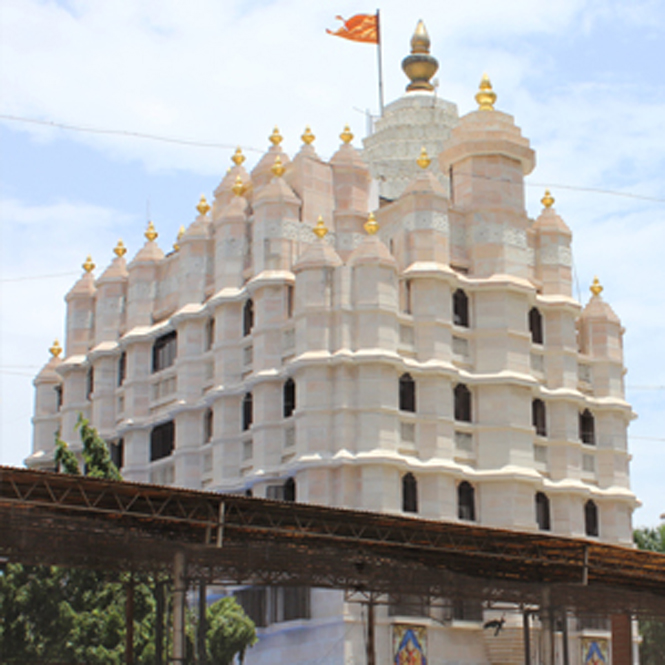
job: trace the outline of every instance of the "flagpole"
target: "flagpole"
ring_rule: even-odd
[[[379,93],[380,115],[383,116],[384,103],[383,86],[382,60],[381,45],[380,13],[378,8],[376,13],[377,35],[377,44],[378,66],[378,81]]]

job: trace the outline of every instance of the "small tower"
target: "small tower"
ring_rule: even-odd
[[[128,266],[128,290],[129,294],[126,318],[128,331],[137,326],[147,326],[152,324],[152,317],[155,303],[156,285],[158,274],[158,263],[165,255],[156,242],[158,235],[154,223],[150,221],[145,233],[146,242]]]
[[[180,263],[178,270],[181,279],[178,290],[178,308],[193,303],[200,303],[205,300],[208,284],[212,288],[212,274],[208,275],[208,266],[211,262],[208,255],[210,244],[207,240],[210,238],[212,229],[209,214],[211,208],[203,194],[196,207],[198,214],[195,219],[185,231],[178,241],[179,246],[178,257]]]
[[[84,355],[93,343],[94,335],[94,309],[96,289],[93,272],[96,267],[89,255],[82,265],[84,271],[81,277],[67,294],[65,298],[67,305],[67,322],[65,348],[65,358],[74,355]]]
[[[115,256],[111,263],[97,280],[96,284],[97,288],[95,318],[95,344],[111,341],[116,341],[119,337],[124,326],[124,304],[127,294],[127,286],[128,274],[125,256],[127,250],[121,239],[113,250]]]

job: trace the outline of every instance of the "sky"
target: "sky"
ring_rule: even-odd
[[[632,487],[644,505],[635,512],[634,525],[657,525],[665,507],[662,477],[665,470],[665,355],[659,346],[665,339],[665,260],[665,77],[665,4],[660,0],[510,0],[385,0],[365,7],[356,1],[266,0],[3,0],[0,4],[0,464],[20,465],[30,452],[34,376],[49,359],[48,347],[64,333],[64,295],[80,274],[86,255],[91,254],[99,275],[113,258],[112,249],[121,237],[133,256],[142,244],[147,218],[154,220],[162,248],[170,248],[180,226],[193,222],[200,194],[211,195],[228,168],[234,147],[242,146],[250,169],[268,147],[268,134],[278,124],[288,153],[297,152],[304,126],[311,125],[319,155],[328,159],[339,146],[339,132],[349,122],[359,144],[366,131],[365,112],[378,113],[376,47],[331,37],[324,31],[341,25],[334,17],[381,10],[385,102],[401,96],[407,81],[399,67],[418,19],[425,20],[439,64],[437,95],[456,103],[461,115],[475,109],[474,95],[483,72],[488,72],[498,96],[496,108],[511,114],[537,153],[537,167],[527,179],[527,209],[532,218],[539,214],[544,187],[551,188],[557,210],[572,229],[577,298],[586,303],[592,278],[597,274],[605,288],[604,295],[624,324],[627,396],[638,416],[629,429]]]

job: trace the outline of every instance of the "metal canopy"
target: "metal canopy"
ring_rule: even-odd
[[[580,612],[613,612],[665,616],[665,555],[582,539],[385,514],[141,484],[111,481],[0,466],[0,555],[21,563],[143,571],[171,571],[176,551],[185,552],[188,578],[211,582],[318,586],[355,591],[454,598],[478,597],[484,600],[540,605],[544,587],[549,589],[552,605]]]

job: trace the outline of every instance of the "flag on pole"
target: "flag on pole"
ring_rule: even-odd
[[[336,16],[336,19],[341,20],[344,25],[336,31],[326,30],[327,33],[336,36],[355,41],[368,43],[379,44],[380,40],[379,34],[378,13],[376,14],[359,14],[354,16],[347,20],[340,16]]]

